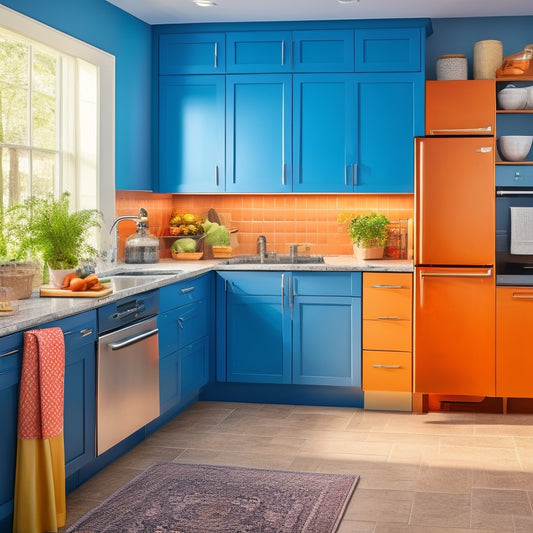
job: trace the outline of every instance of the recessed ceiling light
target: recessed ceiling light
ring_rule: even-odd
[[[216,6],[216,2],[213,0],[193,0],[193,3],[201,7],[209,7]]]

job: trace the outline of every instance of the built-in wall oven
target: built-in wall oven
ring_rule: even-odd
[[[524,185],[520,186],[496,186],[496,285],[533,286],[533,186]],[[519,177],[520,172],[516,171]]]
[[[97,357],[97,418],[96,441],[97,455],[101,454],[160,415],[159,380],[159,362],[157,316],[159,305],[159,291],[150,291],[126,298],[102,307],[98,310],[99,334]]]

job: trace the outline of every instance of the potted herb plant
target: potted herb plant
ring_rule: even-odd
[[[57,200],[52,194],[42,197],[32,196],[20,204],[10,208],[10,216],[4,224],[3,231],[5,235],[4,240],[11,244],[12,253],[18,256],[25,254],[40,261],[44,268],[43,273],[45,281],[49,272],[51,280],[55,280],[54,271],[60,271],[57,277],[62,281],[63,271],[71,271],[77,267],[81,261],[96,258],[97,250],[90,242],[92,228],[101,228],[102,216],[98,210],[92,209],[86,209],[70,212],[70,196],[69,192],[64,192]]]
[[[360,215],[349,219],[347,223],[348,232],[353,244],[354,254],[360,259],[378,259],[383,257],[384,253],[384,249],[388,239],[389,233],[388,229],[389,221],[385,215],[374,212],[364,216]]]

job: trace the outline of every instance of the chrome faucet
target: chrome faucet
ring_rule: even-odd
[[[109,235],[112,235],[114,229],[116,228],[115,236],[113,242],[109,247],[109,261],[116,264],[118,257],[118,225],[121,221],[126,220],[134,220],[137,224],[137,229],[141,226],[147,227],[148,216],[147,211],[143,208],[139,208],[139,215],[127,215],[116,218],[113,222],[109,231]]]
[[[267,244],[266,237],[262,235],[257,238],[257,254],[258,254],[261,261],[262,263],[267,257]]]

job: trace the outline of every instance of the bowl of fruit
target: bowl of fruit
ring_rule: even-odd
[[[175,236],[179,236],[194,237],[202,235],[204,233],[204,229],[202,225],[205,220],[205,215],[195,215],[190,213],[182,214],[175,213],[170,217],[169,224],[169,234]]]

